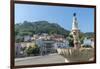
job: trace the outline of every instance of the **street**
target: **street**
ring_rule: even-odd
[[[15,66],[22,65],[29,65],[42,64],[48,64],[52,63],[50,64],[55,63],[65,63],[65,61],[64,57],[61,56],[55,53],[56,54],[51,54],[43,56],[36,56],[30,57],[20,58],[16,58],[15,61]]]

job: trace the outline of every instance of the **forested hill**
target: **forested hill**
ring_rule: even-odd
[[[22,23],[16,23],[15,26],[15,35],[23,35],[21,36],[26,35],[40,34],[42,33],[55,34],[60,34],[66,36],[71,32],[67,30],[66,30],[56,23],[50,23],[47,21],[41,21],[31,22],[25,21]]]
[[[84,33],[86,37],[94,37],[96,35],[92,32],[88,32]]]

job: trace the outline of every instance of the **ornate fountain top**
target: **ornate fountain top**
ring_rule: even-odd
[[[73,13],[73,16],[76,16],[76,13]]]
[[[78,30],[78,24],[77,20],[76,13],[73,13],[73,21],[72,26],[72,30]]]

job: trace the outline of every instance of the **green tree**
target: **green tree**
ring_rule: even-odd
[[[73,38],[72,34],[71,36],[70,34],[67,38],[68,42],[69,40],[69,45],[70,47],[74,47]]]
[[[80,32],[79,36],[79,40],[82,45],[85,37],[85,34],[81,32]]]
[[[16,36],[15,41],[16,43],[23,42],[25,40],[22,38],[17,38]]]
[[[35,44],[34,46],[29,46],[29,47],[26,51],[28,55],[29,57],[31,54],[38,55],[40,51],[39,47]]]
[[[30,45],[29,47],[26,51],[29,57],[31,55],[34,49],[34,47],[33,49]]]

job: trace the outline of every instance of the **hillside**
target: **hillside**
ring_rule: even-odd
[[[40,21],[32,22],[24,21],[23,23],[19,23],[15,24],[15,35],[22,35],[20,36],[27,35],[39,34],[43,33],[54,34],[60,34],[65,36],[66,37],[69,33],[71,31],[66,30],[56,23],[50,23],[47,21]]]
[[[93,37],[94,37],[94,33],[92,32],[87,32],[85,33],[84,33],[86,37],[90,37],[88,38]]]

